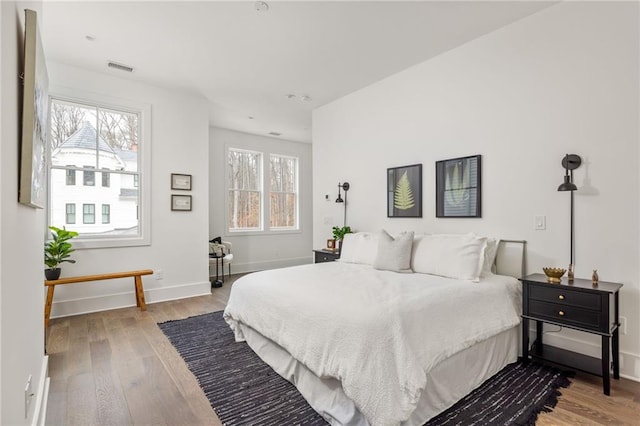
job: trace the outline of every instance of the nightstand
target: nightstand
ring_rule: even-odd
[[[613,368],[613,377],[619,380],[619,291],[623,284],[601,281],[595,287],[590,280],[576,279],[570,284],[565,276],[559,284],[548,283],[544,274],[533,274],[520,279],[523,285],[522,344],[524,362],[528,361],[530,354],[531,359],[555,364],[598,375],[603,377],[603,391],[605,395],[610,395],[610,369]],[[543,344],[543,322],[569,328],[601,336],[601,359],[595,358],[578,353]],[[529,320],[536,320],[536,339],[531,347],[529,347]],[[610,350],[612,355],[612,361],[610,366]]]
[[[332,262],[336,260],[340,257],[340,253],[337,251],[328,250],[324,249],[320,249],[318,250],[313,250],[314,254],[314,263]]]

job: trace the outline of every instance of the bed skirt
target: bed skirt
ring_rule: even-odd
[[[516,326],[457,353],[435,366],[428,375],[427,385],[422,393],[416,409],[408,420],[402,423],[402,426],[421,426],[431,418],[444,411],[507,365],[516,361],[518,352],[519,327]],[[247,343],[258,355],[280,375],[295,385],[302,395],[316,411],[332,425],[357,426],[368,426],[369,423],[345,394],[339,381],[333,378],[320,378],[293,357],[283,348],[245,324],[239,323]]]

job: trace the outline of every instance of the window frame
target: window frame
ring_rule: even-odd
[[[83,208],[83,213],[82,211],[83,216],[82,223],[85,224],[94,224],[96,223],[95,218],[95,204],[93,203],[84,203],[82,204]],[[92,221],[87,221],[88,216],[93,218]],[[93,210],[91,212],[87,212],[87,210]],[[92,207],[92,209],[87,208]]]
[[[263,147],[254,146],[248,147],[240,147],[236,145],[225,144],[224,149],[224,175],[225,189],[224,198],[225,202],[224,217],[224,223],[225,235],[232,236],[271,235],[298,234],[303,232],[303,227],[301,223],[302,194],[299,189],[303,186],[301,168],[305,160],[302,154],[285,150],[267,149]],[[230,190],[228,158],[230,150],[249,152],[261,154],[261,216],[262,225],[260,230],[256,229],[237,230],[229,228],[229,208],[230,198],[229,194]],[[284,228],[270,227],[270,198],[271,190],[270,169],[266,162],[269,161],[271,155],[297,159],[297,169],[296,228],[288,227]]]
[[[99,93],[89,92],[68,87],[53,85],[49,89],[49,106],[53,99],[61,101],[124,112],[137,114],[139,122],[138,149],[138,171],[132,174],[139,177],[138,182],[138,196],[137,217],[139,230],[138,235],[123,235],[79,236],[74,239],[74,248],[80,250],[85,249],[119,247],[147,246],[151,244],[151,122],[151,104],[138,102]],[[46,148],[48,165],[47,171],[49,184],[48,195],[51,195],[51,149],[48,143]],[[50,224],[51,206],[52,201],[50,196],[47,196],[46,224]],[[47,225],[44,230],[46,240],[50,239]]]
[[[300,177],[300,162],[301,160],[299,156],[288,155],[271,152],[269,154],[269,163],[272,157],[276,157],[295,160],[295,187],[294,192],[280,191],[271,191],[271,175],[269,170],[269,223],[271,222],[271,194],[293,194],[295,198],[295,226],[291,227],[272,227],[269,225],[269,229],[274,232],[285,231],[296,231],[300,229],[300,202],[299,198],[300,194],[300,187],[299,183]]]
[[[72,224],[76,224],[77,220],[76,204],[74,203],[65,203],[65,224],[67,225]],[[69,215],[73,214],[73,222],[69,222]],[[69,212],[71,205],[73,208],[73,212],[71,213]]]
[[[110,208],[110,204],[101,204],[101,224],[110,224],[111,212]],[[106,208],[106,213],[107,219],[105,222],[105,206]]]

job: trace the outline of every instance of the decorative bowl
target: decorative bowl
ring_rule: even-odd
[[[551,283],[560,283],[561,281],[561,277],[565,274],[566,270],[567,269],[561,268],[542,267],[544,268],[542,268],[547,277],[547,281]]]

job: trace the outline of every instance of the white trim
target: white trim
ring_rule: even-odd
[[[232,273],[244,273],[288,267],[292,266],[296,266],[313,263],[313,256],[309,254],[309,256],[294,258],[283,259],[264,261],[241,263],[233,262]]]
[[[561,334],[561,332],[548,332],[551,330],[545,330],[543,338],[544,343],[564,349],[596,358],[600,358],[601,354],[601,345],[595,343],[569,336]],[[620,376],[633,381],[640,382],[640,355],[624,351],[620,351]],[[535,331],[535,321],[531,321],[532,325],[530,328],[530,341],[534,341]],[[558,327],[553,325],[547,325],[550,327]],[[598,341],[601,336],[597,336]]]
[[[38,384],[38,389],[36,395],[36,400],[31,425],[36,426],[45,424],[46,413],[49,389],[48,364],[48,357],[46,354],[43,358],[40,375],[40,380]]]
[[[139,215],[138,223],[140,234],[136,236],[131,236],[96,238],[86,238],[80,237],[73,240],[74,248],[79,250],[86,249],[116,247],[147,246],[151,244],[151,180],[152,166],[151,161],[152,129],[152,109],[151,104],[139,102],[107,95],[101,93],[84,91],[79,89],[69,87],[52,85],[49,89],[49,101],[53,98],[74,103],[94,105],[103,108],[140,114],[139,156],[140,160],[139,169],[139,182],[138,189],[140,194]],[[50,220],[51,205],[48,198],[47,203],[47,225]],[[45,231],[45,240],[49,239],[48,227]],[[48,180],[50,181],[50,168],[48,168]],[[50,149],[46,148],[49,156]]]
[[[74,299],[55,301],[55,295],[53,304],[51,318],[57,318],[69,316],[136,306],[135,301],[135,294],[133,290],[131,291],[121,292],[112,294]],[[209,281],[176,285],[168,287],[164,287],[144,290],[146,304],[149,304],[198,296],[207,295],[211,293],[211,285]]]

